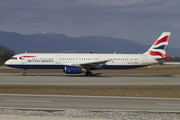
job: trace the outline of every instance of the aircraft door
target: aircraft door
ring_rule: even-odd
[[[23,58],[22,60],[21,58],[21,63],[24,64],[26,63],[27,59],[28,58]]]
[[[98,56],[98,61],[102,61],[103,60],[102,56]]]
[[[56,55],[56,63],[59,64],[60,64],[60,58],[61,60],[60,55]]]
[[[147,57],[148,56],[144,55],[142,57],[143,61],[142,59],[143,64],[147,64]]]

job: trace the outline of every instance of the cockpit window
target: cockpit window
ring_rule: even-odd
[[[17,60],[17,57],[12,57],[13,60]]]

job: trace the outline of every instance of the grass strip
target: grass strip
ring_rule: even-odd
[[[173,85],[173,86],[164,85],[150,86],[143,85],[139,85],[133,86],[135,85],[121,86],[79,86],[81,85],[75,86],[70,86],[52,85],[0,85],[0,93],[3,94],[31,94],[50,95],[73,95],[92,96],[115,96],[134,97],[151,97],[170,98],[180,98],[180,86]]]

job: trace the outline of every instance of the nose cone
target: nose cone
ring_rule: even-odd
[[[7,66],[10,64],[10,60],[7,60],[5,63],[6,67]]]

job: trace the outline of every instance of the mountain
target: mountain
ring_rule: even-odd
[[[79,52],[84,53],[90,52],[97,53],[115,53],[113,52],[120,53],[141,53],[145,52],[149,49],[150,45],[143,45],[136,42],[132,40],[122,39],[110,37],[96,36],[77,37],[73,37],[66,35],[62,34],[58,34],[51,32],[46,32],[27,35],[24,35],[12,32],[6,32],[0,31],[0,44],[5,46],[13,50],[17,53],[23,53],[27,51],[27,52],[32,53],[30,52],[41,53],[48,53],[71,52],[75,53]],[[174,56],[180,56],[180,48],[176,48],[168,47],[167,55]]]

